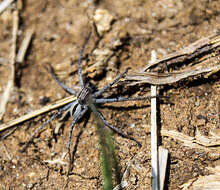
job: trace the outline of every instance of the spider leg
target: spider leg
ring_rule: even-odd
[[[74,113],[72,112],[76,109],[78,102],[77,100],[72,103],[70,109],[69,107],[70,115],[72,117]]]
[[[26,150],[34,139],[36,135],[36,134],[40,133],[40,132],[45,126],[51,122],[57,117],[60,115],[70,107],[72,103],[70,103],[66,105],[57,112],[51,116],[51,118],[45,122],[36,130],[35,130],[33,134],[29,140],[25,145],[24,148],[19,152],[25,152]]]
[[[87,45],[91,35],[91,32],[90,32],[83,45],[80,51],[80,57],[78,61],[78,74],[81,88],[85,87],[84,86],[84,83],[82,73],[81,63],[83,58],[84,50],[86,46]]]
[[[72,94],[76,96],[77,96],[77,91],[75,91],[75,90],[70,88],[67,86],[61,81],[60,80],[55,73],[52,67],[50,65],[49,68],[46,68],[47,70],[52,76],[56,81],[58,84],[59,85],[67,92],[70,94]]]
[[[112,86],[117,83],[120,79],[124,77],[128,71],[128,69],[126,69],[123,73],[118,76],[115,80],[108,84],[100,90],[94,93],[93,97],[95,97],[95,98],[99,96],[107,90]]]
[[[136,142],[140,148],[142,146],[140,142],[139,142],[135,139],[132,137],[122,133],[119,129],[115,127],[108,123],[100,111],[97,110],[98,115],[104,124],[112,130],[117,133],[121,136],[125,138],[129,139]]]
[[[123,97],[109,98],[100,98],[95,100],[95,103],[99,104],[102,103],[109,103],[118,102],[133,101],[149,100],[152,98],[160,97],[167,98],[169,97],[164,96],[156,95],[158,96],[154,96],[140,97],[133,97],[127,98]]]
[[[79,104],[78,104],[73,115],[70,115],[74,118],[76,118],[82,111],[82,106]]]
[[[72,157],[71,159],[70,147],[72,136],[72,132],[75,125],[84,115],[87,111],[88,109],[88,107],[85,107],[84,110],[83,110],[77,114],[76,114],[72,123],[70,127],[68,139],[67,143],[66,147],[67,146],[69,156],[70,160],[70,164],[71,162]]]

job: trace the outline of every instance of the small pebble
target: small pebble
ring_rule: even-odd
[[[94,20],[96,24],[99,35],[101,35],[101,36],[110,29],[112,21],[113,21],[113,16],[105,9],[97,9],[94,16]]]

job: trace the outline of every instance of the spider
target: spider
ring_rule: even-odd
[[[81,89],[79,92],[65,85],[57,76],[52,68],[53,67],[46,68],[59,85],[68,93],[76,96],[76,100],[63,106],[48,120],[39,127],[33,134],[29,141],[27,142],[22,151],[25,151],[29,145],[33,140],[37,134],[41,132],[44,127],[57,117],[61,115],[64,111],[69,111],[70,115],[73,119],[73,121],[70,127],[69,132],[68,138],[66,146],[69,154],[70,154],[71,146],[72,132],[74,127],[79,120],[82,119],[89,110],[91,104],[95,105],[108,103],[119,102],[131,101],[140,100],[145,100],[153,97],[133,97],[127,98],[123,97],[109,98],[103,98],[100,96],[118,82],[121,78],[125,77],[125,76],[129,69],[127,69],[110,83],[105,86],[101,89],[96,91],[91,87],[90,83],[85,83],[83,79],[82,72],[81,63],[83,59],[84,50],[91,36],[91,31],[83,45],[80,51],[80,57],[77,64],[78,66],[78,75]],[[105,126],[106,126],[123,137],[127,138],[136,142],[140,146],[142,145],[136,139],[121,132],[120,130],[109,123],[107,121],[101,112],[97,111],[98,116]]]

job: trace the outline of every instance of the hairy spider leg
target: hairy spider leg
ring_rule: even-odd
[[[115,84],[122,78],[127,74],[128,70],[127,68],[123,73],[118,76],[115,80],[108,84],[100,90],[94,93],[93,97],[95,98],[99,96]]]
[[[80,57],[78,61],[78,74],[81,88],[85,87],[84,86],[84,83],[82,74],[82,70],[81,65],[83,57],[84,51],[85,48],[88,43],[89,40],[91,36],[91,32],[90,32],[83,45],[80,51]]]
[[[58,84],[59,85],[67,92],[70,94],[72,94],[76,96],[77,96],[77,91],[75,91],[75,90],[70,88],[67,86],[58,78],[53,69],[50,65],[49,67],[51,68],[46,68],[47,70],[52,76],[56,81]]]
[[[26,150],[33,141],[34,137],[35,139],[36,134],[40,133],[40,132],[45,126],[51,122],[57,117],[62,114],[62,113],[70,108],[72,104],[72,102],[68,104],[61,108],[61,109],[51,116],[51,118],[45,122],[36,130],[35,130],[33,134],[29,140],[25,145],[24,148],[19,152],[25,152]]]
[[[71,163],[71,159],[70,146],[72,138],[72,132],[75,125],[84,115],[88,110],[88,109],[87,105],[82,112],[78,112],[80,113],[76,115],[70,127],[68,139],[67,143],[66,147],[67,146],[69,156],[70,160],[70,164]]]
[[[135,139],[132,137],[122,133],[119,129],[115,127],[110,124],[109,124],[100,111],[97,110],[98,115],[104,124],[112,130],[118,134],[123,137],[131,140],[136,142],[140,148],[142,146],[140,142],[139,142]]]

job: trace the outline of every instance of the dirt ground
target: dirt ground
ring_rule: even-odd
[[[55,101],[68,96],[55,82],[45,68],[48,63],[52,65],[58,76],[69,86],[79,85],[77,74],[77,63],[81,46],[91,30],[93,31],[92,36],[86,49],[86,58],[83,62],[83,73],[85,78],[100,88],[113,79],[128,67],[138,71],[145,66],[151,58],[151,51],[155,50],[159,59],[201,38],[212,34],[220,29],[220,1],[196,0],[184,0],[180,1],[168,0],[139,1],[125,0],[116,1],[102,0],[79,1],[63,0],[29,0],[23,2],[23,7],[19,10],[20,18],[19,25],[18,48],[23,38],[25,32],[28,28],[35,27],[35,32],[25,61],[16,67],[16,85],[10,98],[4,118],[4,122],[14,119]],[[102,184],[99,160],[99,148],[95,122],[92,114],[86,126],[82,122],[76,126],[73,132],[72,147],[76,149],[74,160],[74,166],[67,185],[67,177],[68,159],[66,146],[71,118],[66,121],[54,120],[35,140],[25,153],[19,152],[37,128],[52,115],[52,112],[19,125],[11,135],[0,141],[0,189],[102,189]],[[160,103],[160,122],[161,130],[173,130],[193,138],[198,132],[207,137],[219,130],[220,113],[219,86],[219,76],[206,79],[200,77],[170,85],[166,85],[159,87],[164,95],[170,96],[172,103]],[[128,172],[125,178],[128,184],[125,189],[151,189],[150,130],[150,103],[146,102],[113,103],[99,108],[108,121],[136,139],[144,145],[140,148],[133,142],[114,133],[115,143],[122,174],[130,164]],[[160,135],[160,145],[169,150],[168,169],[165,184],[165,189],[182,189],[182,185],[199,177],[211,174],[209,168],[214,168],[220,164],[220,151],[218,146],[212,147],[199,146],[195,147],[188,146],[180,140],[172,138],[168,135]],[[0,57],[9,60],[12,34],[12,9],[8,9],[0,15]],[[147,84],[130,89],[127,85],[106,92],[105,96],[116,97],[120,94],[136,96],[147,96],[151,87]],[[105,10],[103,20],[106,13],[110,19],[109,27],[98,39],[93,27],[94,15],[100,14],[96,10]],[[8,66],[0,62],[0,93],[2,94],[7,83],[10,70]],[[53,128],[59,128],[59,132],[53,136]]]

